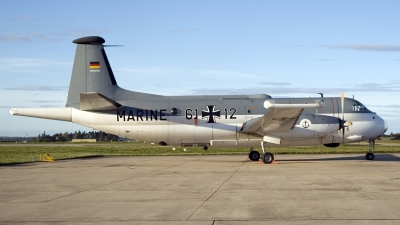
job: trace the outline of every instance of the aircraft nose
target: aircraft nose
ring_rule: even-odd
[[[383,119],[384,123],[384,129],[385,127],[384,132],[385,134],[388,129],[388,125],[386,121],[384,120]]]
[[[377,132],[376,134],[380,136],[384,134],[388,129],[388,125],[386,121],[382,118],[379,116],[377,115],[375,116],[376,120],[375,119],[376,123],[375,125],[376,127],[376,132]]]

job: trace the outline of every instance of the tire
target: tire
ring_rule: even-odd
[[[374,160],[375,157],[373,153],[367,153],[366,155],[366,159],[369,160]]]
[[[265,164],[271,164],[274,159],[274,157],[272,153],[267,152],[262,155],[262,160],[264,163]]]
[[[252,161],[259,161],[260,155],[261,154],[257,151],[251,151],[249,154],[249,159]]]

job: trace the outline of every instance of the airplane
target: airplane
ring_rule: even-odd
[[[273,98],[266,94],[232,95],[167,96],[131,91],[119,87],[104,49],[105,40],[98,36],[89,36],[76,39],[72,42],[77,45],[68,94],[65,108],[12,108],[9,112],[13,115],[41,118],[71,122],[116,135],[166,146],[183,147],[200,146],[206,150],[210,147],[250,147],[249,160],[256,161],[262,160],[266,165],[272,163],[275,155],[266,151],[264,147],[273,146],[306,146],[323,145],[327,147],[337,147],[341,144],[364,141],[369,141],[369,150],[366,156],[367,161],[375,158],[373,152],[376,138],[385,133],[388,128],[386,121],[355,99],[345,98],[343,92],[341,97],[325,97],[320,93],[321,97],[295,98]],[[252,148],[261,145],[262,155]]]

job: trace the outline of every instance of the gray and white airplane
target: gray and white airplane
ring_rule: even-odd
[[[375,113],[370,111],[360,102],[354,99],[339,97],[331,97],[305,98],[274,98],[265,94],[239,95],[168,96],[157,95],[126,90],[118,86],[104,49],[105,40],[97,36],[90,36],[77,39],[73,41],[77,46],[67,100],[66,108],[12,108],[9,112],[13,115],[68,121],[113,134],[131,138],[161,145],[180,146],[184,148],[191,146],[203,146],[206,151],[208,147],[250,147],[249,159],[257,162],[260,158],[260,153],[251,147],[260,146],[263,153],[261,157],[262,161],[267,164],[274,160],[273,154],[265,151],[265,146],[309,146],[322,144],[327,147],[336,147],[343,143],[369,141],[369,151],[366,155],[366,160],[374,160],[373,150],[376,138],[383,134],[387,129],[387,123]]]

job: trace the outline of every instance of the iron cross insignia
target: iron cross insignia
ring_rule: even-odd
[[[207,112],[206,110],[202,110],[202,118],[207,117],[208,117],[207,122],[208,123],[216,123],[215,118],[216,116],[216,118],[220,118],[220,110],[215,110],[215,105],[208,105],[207,108]]]

